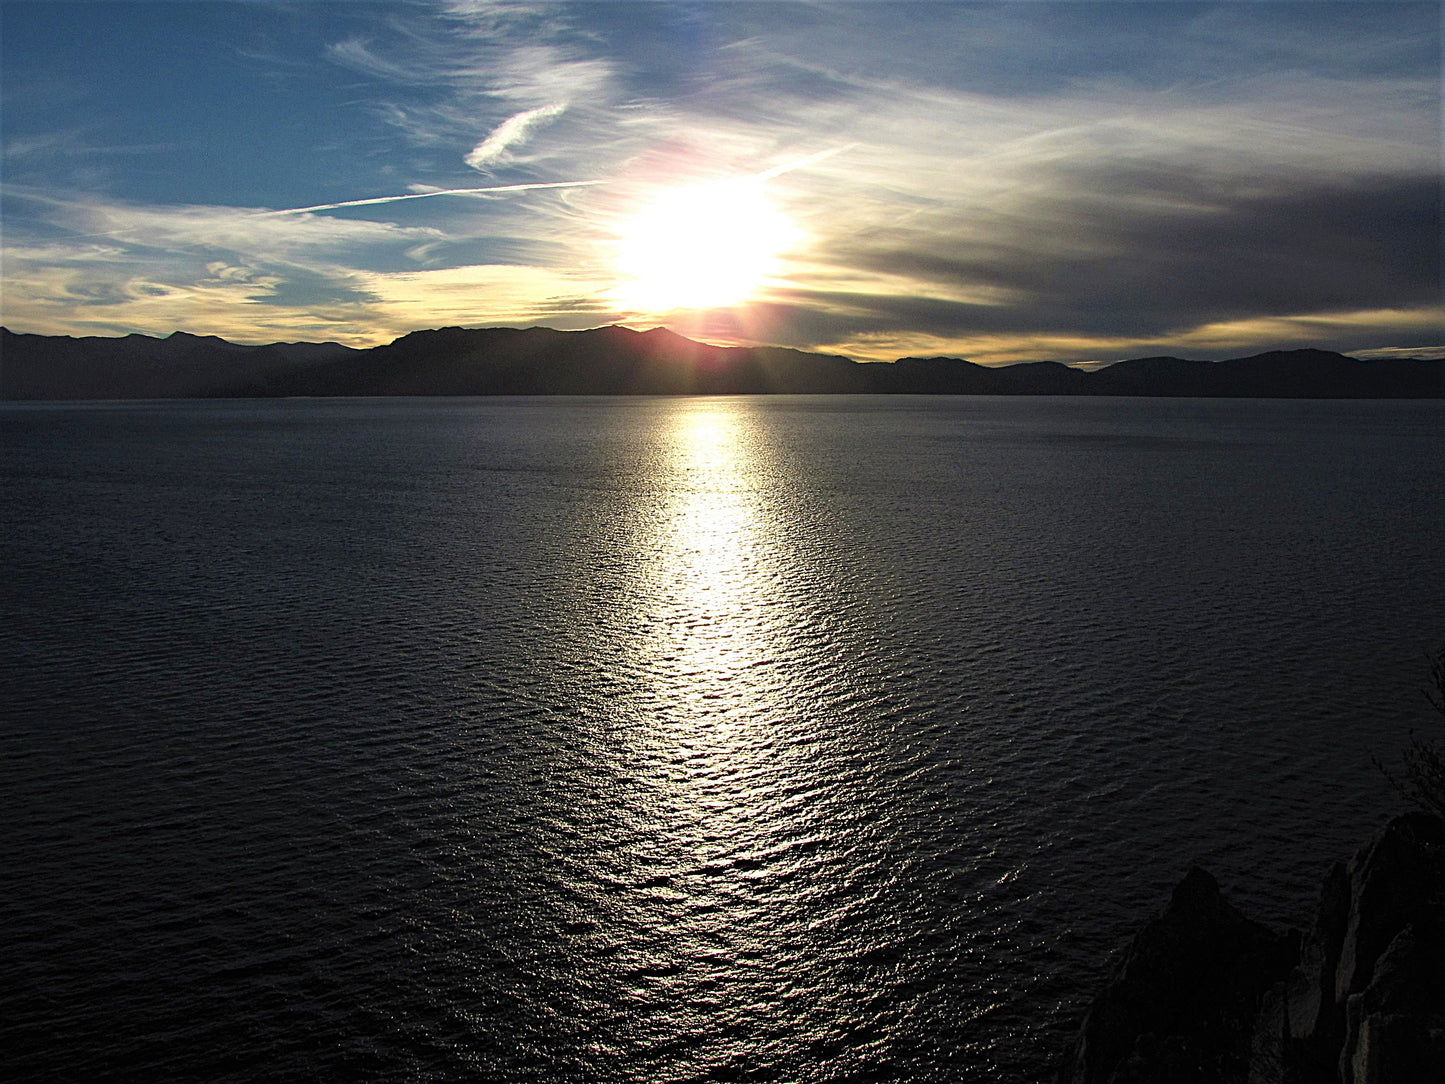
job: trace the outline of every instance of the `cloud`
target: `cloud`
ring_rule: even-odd
[[[78,319],[124,321],[128,298],[138,319],[156,320],[194,296],[197,314],[232,298],[240,315],[305,324],[329,315],[349,342],[432,324],[539,320],[568,327],[607,319],[616,226],[666,186],[728,175],[758,177],[804,237],[759,306],[730,318],[737,333],[875,359],[928,351],[1004,361],[1011,357],[1114,358],[1135,353],[1230,351],[1249,334],[1331,346],[1439,343],[1439,17],[1426,5],[1130,5],[1105,15],[1094,5],[922,5],[905,20],[885,5],[561,5],[454,1],[440,6],[353,5],[309,40],[333,63],[314,66],[348,125],[336,128],[324,165],[259,198],[255,187],[199,187],[184,205],[145,204],[146,180],[110,189],[135,194],[135,203],[92,196],[47,203],[40,196],[84,184],[57,172],[61,146],[26,128],[6,154],[31,193],[6,220],[6,311],[59,322],[70,297]],[[227,207],[221,190],[282,209]],[[473,188],[469,169],[498,176],[499,184]],[[123,177],[125,154],[104,160]]]
[[[1209,181],[1185,172],[1159,171],[1142,178],[1137,169],[1095,165],[1069,172],[1067,181],[1021,205],[1015,214],[995,220],[981,236],[952,231],[927,214],[911,225],[875,230],[862,239],[840,242],[828,255],[831,262],[881,276],[873,287],[881,319],[922,321],[927,330],[1068,330],[1148,335],[1264,312],[1297,312],[1428,304],[1439,297],[1440,219],[1438,180],[1414,176],[1327,181],[1250,190],[1235,179]],[[925,304],[922,297],[963,296],[981,289],[1004,304]],[[885,279],[913,284],[908,297],[894,297]]]
[[[348,337],[357,341],[374,311],[374,299],[354,265],[358,256],[369,253],[377,260],[392,250],[441,240],[435,229],[313,216],[277,218],[246,208],[194,205],[176,207],[130,204],[84,196],[64,196],[6,185],[5,200],[28,209],[22,227],[7,230],[1,299],[7,322],[46,333],[91,334],[126,328],[164,334],[179,328],[229,335],[244,341],[265,341],[268,334],[305,337],[333,325],[322,338]]]
[[[132,252],[173,253],[207,250],[245,252],[280,261],[326,253],[334,257],[353,255],[374,247],[416,243],[441,236],[430,226],[401,226],[393,223],[315,216],[281,218],[266,209],[209,205],[153,205],[129,203],[87,195],[59,195],[45,190],[6,184],[2,190],[7,201],[29,205],[27,232],[16,235],[22,244],[42,227],[60,244],[99,239]]]
[[[152,154],[173,150],[172,145],[160,143],[113,145],[99,145],[87,141],[87,132],[82,129],[64,129],[37,133],[9,140],[3,146],[3,156],[9,163],[28,158],[66,157],[73,158]]]
[[[1445,359],[1445,344],[1423,345],[1414,347],[1385,347],[1355,351],[1353,356],[1373,360],[1383,360],[1413,358]]]
[[[596,283],[585,274],[567,270],[509,265],[475,265],[364,276],[365,288],[378,299],[383,321],[399,334],[416,328],[413,314],[421,307],[427,312],[426,326],[493,324],[536,324],[539,320],[560,328],[580,328],[610,322],[616,311],[598,301],[601,295]],[[487,318],[480,322],[477,309],[484,298]]]
[[[608,57],[596,54],[595,43],[574,28],[570,11],[551,4],[458,4],[408,11],[405,19],[389,15],[376,19],[366,35],[353,35],[327,46],[327,58],[384,86],[372,103],[374,114],[419,146],[447,145],[462,139],[475,140],[478,118],[502,115],[489,137],[462,154],[474,170],[508,161],[507,149],[522,141],[539,124],[556,118],[571,104],[609,101],[614,68]],[[589,104],[572,107],[596,121],[598,111]],[[439,93],[416,95],[417,87],[435,88]]]
[[[303,213],[286,214],[251,208],[143,205],[5,186],[6,201],[28,207],[24,228],[7,230],[0,304],[9,327],[49,334],[166,334],[177,329],[217,334],[241,342],[328,338],[354,345],[375,345],[419,328],[448,324],[545,323],[560,327],[585,327],[613,321],[618,315],[604,301],[608,284],[597,260],[578,259],[575,240],[563,243],[569,218],[563,214],[552,232],[537,228],[512,236],[469,235],[464,229],[442,229]],[[436,265],[442,256],[475,261],[416,270],[418,261]],[[569,192],[544,185],[554,203]]]
[[[388,60],[376,54],[369,43],[358,37],[353,37],[331,44],[327,49],[328,58],[359,73],[378,79],[410,85],[422,84],[431,81],[442,81],[435,68],[423,68],[405,63]]]
[[[1202,359],[1219,359],[1263,350],[1314,347],[1361,355],[1383,342],[1412,344],[1397,348],[1398,353],[1433,357],[1445,331],[1445,307],[1436,305],[1397,309],[1292,314],[1207,323],[1158,335],[1060,329],[993,330],[982,322],[973,328],[957,320],[947,320],[931,330],[925,323],[902,319],[910,310],[905,307],[880,320],[880,313],[844,304],[831,309],[825,300],[810,298],[765,304],[753,316],[754,323],[769,330],[771,342],[843,354],[859,360],[887,361],[904,356],[958,356],[983,364],[1003,364],[1025,360],[1055,360],[1073,363],[1106,363],[1129,358],[1167,353]],[[947,303],[924,303],[913,310],[946,311]]]
[[[508,158],[510,148],[526,139],[536,127],[564,112],[567,104],[559,102],[524,111],[510,116],[498,126],[464,158],[465,164],[476,170],[485,172],[488,166]]]

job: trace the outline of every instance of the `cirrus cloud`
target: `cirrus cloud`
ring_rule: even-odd
[[[511,148],[527,139],[533,130],[549,120],[558,116],[566,110],[566,104],[558,102],[517,113],[507,118],[465,156],[465,164],[476,170],[485,172],[489,167],[511,158]]]

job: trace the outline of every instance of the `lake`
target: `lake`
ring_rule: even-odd
[[[1276,924],[1308,922],[1323,873],[1401,805],[1370,758],[1396,763],[1411,726],[1429,726],[1425,654],[1445,639],[1445,405],[1437,401],[783,397],[216,401],[1,405],[0,793],[4,799],[0,1038],[11,1079],[268,1078],[548,1081],[948,1081],[1044,1079],[1121,943],[1197,861],[1250,916]]]

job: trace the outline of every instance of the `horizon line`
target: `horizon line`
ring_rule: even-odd
[[[472,326],[456,325],[412,329],[388,341],[361,347],[350,347],[336,340],[282,339],[248,342],[233,340],[217,334],[187,331],[179,327],[168,333],[131,332],[109,335],[81,335],[18,331],[0,324],[0,330],[7,334],[59,339],[121,339],[135,337],[163,341],[176,336],[217,340],[226,344],[250,349],[287,345],[332,345],[360,353],[392,345],[411,335],[453,330],[462,331],[547,331],[559,334],[583,334],[616,328],[640,335],[655,331],[665,331],[689,342],[722,350],[743,349],[779,349],[820,356],[842,357],[856,365],[890,365],[905,361],[952,360],[989,369],[1008,368],[1021,365],[1053,364],[1088,373],[1127,361],[1165,358],[1210,364],[1274,354],[1313,352],[1329,354],[1362,362],[1397,360],[1404,361],[1445,361],[1445,345],[1413,348],[1399,347],[1378,347],[1352,353],[1318,347],[1248,348],[1251,352],[1212,359],[1186,357],[1174,354],[1144,354],[1112,359],[1087,359],[1066,362],[1057,359],[1039,358],[993,363],[972,361],[960,355],[944,354],[908,354],[890,360],[862,361],[842,353],[762,342],[726,345],[685,336],[664,324],[659,324],[640,331],[623,323],[608,323],[580,329],[560,329],[541,324],[523,326],[494,324]]]

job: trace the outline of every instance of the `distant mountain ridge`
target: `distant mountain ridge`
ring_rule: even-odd
[[[1322,350],[1276,351],[1211,363],[1168,356],[1131,359],[1091,372],[1049,361],[990,367],[951,357],[903,358],[891,363],[858,363],[847,358],[778,347],[719,347],[690,340],[661,327],[645,332],[610,326],[572,333],[544,328],[449,328],[411,333],[385,346],[358,350],[335,343],[280,343],[252,347],[180,332],[161,339],[139,335],[80,338],[18,334],[0,327],[0,399],[31,400],[311,396],[453,396],[457,395],[838,393],[1336,398],[1445,398],[1445,362],[1434,359],[1364,360]]]
[[[135,334],[122,337],[73,337],[17,334],[0,327],[0,399],[93,399],[194,398],[227,395],[230,389],[263,378],[267,373],[301,369],[365,353],[334,343],[279,343],[262,346],[238,345],[217,337],[176,332],[162,339]]]

